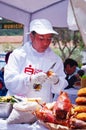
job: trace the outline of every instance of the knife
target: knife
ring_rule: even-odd
[[[56,64],[56,61],[48,70],[46,73],[50,70],[53,69]]]
[[[36,91],[39,91],[41,89],[42,85],[40,84],[34,84],[33,87]],[[46,73],[48,75],[49,70],[53,69],[56,64],[56,61],[48,70]]]

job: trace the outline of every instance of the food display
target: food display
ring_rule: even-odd
[[[39,124],[43,125],[49,129],[52,130],[67,130],[72,129],[70,130],[79,129],[81,130],[86,129],[86,88],[80,88],[77,93],[77,97],[75,101],[76,103],[77,104],[72,104],[70,99],[67,93],[63,91],[61,91],[56,101],[54,101],[50,103],[43,102],[41,98],[25,98],[14,96],[10,96],[0,97],[0,100],[1,104],[8,104],[10,103],[12,105],[10,113],[8,115],[1,115],[4,119],[4,116],[6,117],[7,121],[8,124],[12,124],[27,123],[31,123],[31,124],[38,120]],[[4,108],[6,108],[6,112],[7,110],[7,106],[5,107],[3,105],[3,109]],[[1,109],[2,111],[2,108],[0,105]]]
[[[80,89],[79,89],[77,93],[77,97],[75,101],[76,101],[76,104],[74,108],[74,113],[72,118],[71,116],[71,127],[73,128],[77,128],[78,130],[78,128],[82,129],[86,129],[86,88],[82,88]]]
[[[13,108],[13,103],[17,101],[16,100],[14,97],[10,96],[1,96],[0,99],[0,118],[8,118]]]
[[[74,110],[77,114],[76,115],[75,117],[78,119],[83,120],[81,121],[86,121],[86,88],[82,88],[78,91],[77,95],[79,96],[76,98],[76,104],[77,104]]]
[[[4,102],[3,103],[5,102],[8,103],[13,103],[19,101],[13,96],[1,96],[0,99],[0,103]]]
[[[71,111],[72,105],[67,93],[63,92],[61,92],[59,96],[60,97],[58,97],[56,102],[46,104],[39,110],[35,111],[35,114],[38,119],[39,120],[44,122],[45,123],[49,123],[53,124],[51,123],[64,126],[68,128],[69,126],[69,122]]]
[[[77,94],[76,103],[77,104],[72,104],[69,98],[67,93],[65,92],[61,92],[56,101],[54,102],[45,104],[40,110],[35,111],[35,114],[37,118],[39,121],[44,123],[46,127],[53,130],[57,130],[59,129],[64,130],[64,129],[66,130],[70,128],[71,130],[78,129],[86,129],[86,104],[85,100],[83,100],[84,99],[86,95],[85,96],[86,89],[82,88],[85,90],[80,89]],[[78,98],[82,98],[82,101],[81,99],[80,99]]]
[[[11,113],[7,119],[7,124],[18,124],[27,123],[31,124],[35,122],[37,120],[34,114],[33,114],[36,109],[40,109],[41,107],[40,103],[41,99],[39,98],[24,98],[23,101],[19,102],[13,104],[13,109]]]

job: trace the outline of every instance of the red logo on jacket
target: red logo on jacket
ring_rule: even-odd
[[[24,71],[25,73],[30,75],[35,74],[43,71],[32,67],[32,65],[27,66],[29,67],[25,67]]]

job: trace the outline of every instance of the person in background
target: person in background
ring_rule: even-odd
[[[68,86],[64,89],[69,89],[75,86],[74,85],[74,84],[79,81],[80,81],[80,78],[83,74],[84,76],[84,71],[79,68],[78,65],[77,61],[73,60],[75,59],[69,58],[65,60],[64,63],[64,70],[66,75],[66,79],[68,82]]]
[[[5,96],[6,94],[6,90],[4,82],[3,73],[0,69],[0,96]]]
[[[4,68],[5,67],[1,68],[0,73],[0,96],[5,96],[7,93],[7,89],[4,82]],[[5,56],[5,63],[7,64],[9,57],[12,52],[13,51],[8,51]]]
[[[8,61],[9,57],[12,52],[13,51],[8,51],[5,56],[5,61],[7,65]]]
[[[82,70],[78,67],[78,63],[73,59],[71,58],[69,58],[65,60],[64,63],[64,70],[66,75],[66,79],[68,82],[68,86],[64,88],[63,92],[64,91],[67,92],[72,103],[75,104],[77,103],[75,101],[77,97],[77,92],[80,88],[81,80],[82,75],[84,75],[84,71]]]
[[[64,62],[64,71],[66,75],[66,78],[65,79],[67,80],[68,84],[62,91],[63,91],[67,92],[72,103],[75,104],[75,100],[77,96],[77,92],[80,87],[80,83],[82,75],[84,75],[84,71],[82,70],[78,67],[78,63],[73,59],[71,58],[67,58]],[[54,98],[54,100],[56,100],[58,96],[57,93]]]
[[[40,97],[43,101],[47,102],[51,102],[53,99],[53,95],[54,93],[58,93],[69,84],[67,82],[65,79],[65,76],[63,63],[61,58],[53,52],[49,46],[52,41],[53,35],[55,34],[57,35],[58,33],[54,30],[53,29],[52,24],[46,19],[36,19],[30,22],[30,31],[26,34],[29,35],[29,40],[28,42],[23,44],[20,48],[15,49],[12,53],[9,59],[8,64],[6,64],[5,68],[5,72],[4,77],[6,86],[8,90],[7,96],[8,95],[16,95],[22,97],[35,98]],[[54,73],[49,76],[48,77],[47,72],[51,69]]]

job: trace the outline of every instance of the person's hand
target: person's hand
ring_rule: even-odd
[[[40,72],[36,74],[31,76],[31,83],[34,84],[42,84],[46,81],[48,77],[46,73]]]
[[[57,75],[58,74],[52,73],[53,74],[48,77],[51,83],[52,82],[53,84],[57,84],[59,81],[59,79]]]

